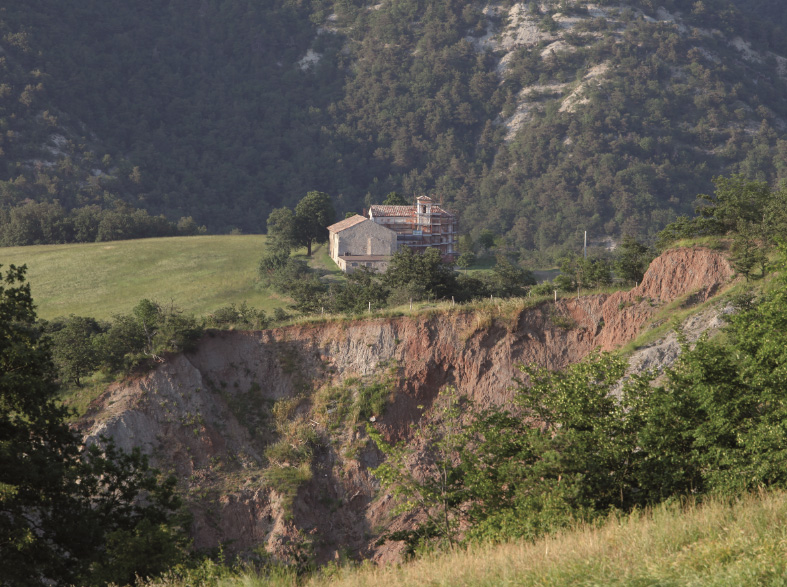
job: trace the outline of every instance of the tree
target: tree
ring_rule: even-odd
[[[524,269],[513,263],[504,255],[498,255],[496,264],[493,268],[490,283],[490,288],[494,293],[500,297],[522,296],[526,295],[528,287],[536,284],[536,280],[531,271]]]
[[[386,461],[371,472],[401,500],[395,512],[419,512],[425,515],[426,521],[417,524],[414,529],[396,532],[383,537],[387,540],[403,540],[407,544],[409,554],[413,554],[415,548],[437,538],[446,545],[454,545],[462,513],[460,506],[466,501],[463,478],[463,470],[457,459],[459,448],[466,444],[461,423],[461,403],[467,403],[466,398],[460,397],[453,386],[441,391],[436,403],[433,416],[428,423],[416,433],[417,440],[423,451],[419,471],[414,471],[410,462],[412,451],[405,443],[390,445],[383,440],[382,435],[371,426],[367,426],[367,431],[377,446],[386,456]]]
[[[396,192],[392,191],[386,195],[383,205],[400,205],[404,206],[412,204],[409,202],[402,196]]]
[[[284,207],[275,209],[269,215],[267,221],[267,234],[274,241],[273,245],[277,248],[287,248],[289,254],[289,249],[296,247],[299,243],[298,233],[295,213],[289,208]]]
[[[389,291],[381,282],[375,271],[366,267],[361,267],[347,275],[346,285],[333,284],[329,290],[326,299],[326,303],[332,312],[339,312],[358,313],[368,310],[370,303],[372,308],[378,309],[385,306],[388,297]]]
[[[402,247],[392,257],[387,270],[383,277],[384,284],[391,289],[408,289],[415,294],[420,292],[422,296],[446,297],[450,295],[456,288],[456,276],[451,266],[443,262],[439,249],[429,248],[423,253],[417,253],[407,247]],[[420,296],[414,295],[417,300]]]
[[[124,455],[108,444],[102,449],[95,445],[83,454],[80,450],[81,440],[66,423],[67,409],[58,405],[54,366],[46,338],[38,327],[29,288],[24,282],[24,267],[9,266],[0,285],[0,558],[3,562],[2,585],[33,585],[64,584],[97,585],[111,581],[121,583],[133,581],[136,573],[151,575],[162,571],[176,560],[180,549],[176,546],[162,559],[162,547],[176,545],[177,528],[171,515],[179,508],[174,477],[160,484],[155,471],[149,468],[146,458],[138,452]],[[142,541],[136,556],[122,569],[112,563],[119,549],[113,545],[113,537],[137,535]]]
[[[751,181],[741,174],[736,174],[728,178],[722,177],[714,178],[715,191],[713,195],[701,194],[699,197],[700,205],[696,210],[698,217],[695,222],[701,227],[707,226],[704,233],[715,234],[725,234],[736,229],[740,221],[760,225],[763,221],[763,215],[766,207],[771,198],[771,190],[767,182],[757,181]]]
[[[295,206],[295,215],[296,229],[299,243],[307,247],[307,255],[311,256],[313,243],[328,242],[328,233],[326,229],[334,220],[335,212],[329,195],[319,191],[311,191]]]
[[[75,384],[79,387],[81,378],[90,374],[97,369],[101,361],[100,350],[96,343],[96,336],[104,331],[94,318],[71,315],[68,319],[55,323],[50,327],[53,344],[52,351],[53,358],[61,373],[64,377],[72,379]]]
[[[477,243],[483,247],[488,250],[494,248],[495,244],[495,240],[496,236],[495,233],[488,229],[483,229],[478,237]]]
[[[731,250],[731,259],[733,266],[737,272],[745,276],[746,280],[749,281],[751,272],[757,264],[762,266],[764,277],[767,264],[767,258],[756,242],[751,228],[745,226],[741,226],[734,238]]]
[[[290,258],[290,245],[275,238],[274,241],[267,246],[260,261],[258,271],[261,278],[265,284],[270,285],[274,278],[275,273],[281,269],[287,262]]]
[[[561,274],[554,279],[556,286],[565,291],[573,291],[579,288],[591,288],[610,284],[612,280],[609,264],[605,259],[589,259],[573,254],[559,259]]]
[[[142,353],[145,345],[145,335],[137,321],[131,315],[115,315],[111,325],[107,331],[97,337],[96,344],[100,350],[102,365],[106,367],[110,372],[119,373],[130,370],[136,363],[138,355]]]
[[[648,248],[629,235],[624,235],[621,243],[616,252],[617,254],[613,265],[616,275],[625,280],[633,283],[642,281],[645,272],[653,256]]]
[[[475,244],[470,234],[465,234],[459,237],[457,247],[461,254],[470,253],[475,253]]]
[[[461,254],[458,258],[456,262],[457,266],[465,270],[465,274],[468,268],[475,262],[475,255],[472,251],[468,251]]]
[[[764,211],[763,230],[763,237],[771,243],[778,244],[787,244],[786,238],[787,232],[787,183],[782,182],[778,190],[774,191],[771,199],[766,206]]]

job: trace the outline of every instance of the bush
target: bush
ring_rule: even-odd
[[[269,322],[264,310],[258,310],[249,307],[245,301],[238,307],[234,303],[220,308],[209,315],[207,319],[207,324],[214,327],[223,328],[234,326],[251,329],[263,329],[267,328]]]

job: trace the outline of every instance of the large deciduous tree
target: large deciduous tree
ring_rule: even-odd
[[[299,242],[307,247],[307,255],[311,256],[313,242],[326,242],[328,238],[327,226],[333,222],[335,217],[335,211],[328,194],[317,191],[311,191],[295,206],[295,218]]]
[[[275,209],[269,215],[267,221],[267,233],[269,237],[273,239],[276,248],[286,248],[290,249],[298,246],[298,235],[295,212],[288,208],[284,207]]]
[[[394,190],[386,195],[383,205],[411,205],[403,196],[399,194]]]

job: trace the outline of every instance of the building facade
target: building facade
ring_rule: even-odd
[[[377,224],[385,227],[396,233],[398,246],[405,246],[421,252],[430,247],[439,249],[444,259],[448,262],[453,262],[458,255],[457,246],[458,232],[458,220],[456,216],[434,203],[432,199],[426,196],[420,196],[414,206],[388,205],[372,205],[368,212],[368,218]]]
[[[390,258],[397,251],[397,234],[384,226],[376,223],[358,214],[328,227],[330,256],[343,272],[350,273],[363,266],[383,272],[387,269]]]

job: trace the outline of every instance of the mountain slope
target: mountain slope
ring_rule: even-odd
[[[158,3],[82,2],[78,8],[49,0],[36,0],[6,7],[2,14],[9,92],[3,117],[18,147],[5,149],[4,206],[32,199],[59,199],[67,207],[115,196],[173,218],[187,214],[216,231],[235,226],[260,232],[272,207],[294,204],[309,188],[330,192],[340,213],[380,200],[392,189],[407,194],[430,193],[461,213],[465,230],[476,234],[485,227],[505,237],[505,246],[528,257],[536,250],[552,255],[575,244],[586,229],[598,238],[626,233],[649,237],[678,214],[690,211],[696,194],[711,191],[710,177],[736,171],[772,182],[785,176],[785,47],[779,3],[751,0],[586,2],[577,0],[488,4],[438,0],[389,0],[379,3],[276,0],[263,7],[243,0]]]

